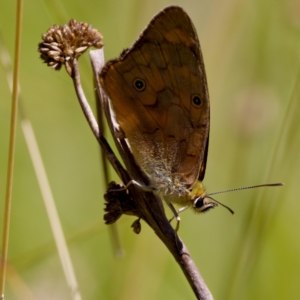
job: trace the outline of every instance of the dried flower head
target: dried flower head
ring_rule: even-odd
[[[106,201],[105,205],[106,205],[105,209],[106,214],[104,215],[104,219],[106,224],[111,224],[117,221],[123,214],[130,215],[136,215],[139,219],[134,222],[131,227],[133,228],[134,232],[138,234],[141,230],[140,217],[141,217],[139,212],[135,205],[133,200],[126,190],[121,189],[125,186],[117,184],[114,182],[110,182],[106,193],[104,197]]]
[[[62,26],[54,25],[48,29],[47,33],[42,35],[43,42],[39,43],[38,50],[41,53],[40,58],[49,66],[53,69],[59,70],[64,63],[66,68],[66,69],[70,76],[72,75],[72,62],[74,58],[77,58],[86,51],[89,47],[93,46],[99,49],[103,47],[103,43],[101,41],[103,37],[97,30],[87,23],[79,22],[73,19],[71,19],[68,24]]]

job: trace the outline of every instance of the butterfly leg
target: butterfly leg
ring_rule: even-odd
[[[179,214],[172,204],[169,202],[167,202],[167,204],[171,210],[173,214],[173,217],[168,221],[171,222],[175,217],[177,222],[176,225],[175,229],[176,235],[179,229],[180,222],[181,220]]]
[[[134,180],[130,180],[125,186],[118,189],[113,189],[112,191],[116,192],[117,191],[127,190],[130,185],[132,184],[136,186],[144,191],[151,192],[155,191],[155,188],[150,186],[145,186]]]
[[[175,217],[177,222],[174,230],[175,232],[175,240],[177,248],[180,253],[182,252],[182,243],[180,241],[178,234],[180,224],[181,218],[180,220],[179,214],[180,210],[178,211],[176,211],[176,210],[172,204],[173,203],[167,202],[167,204],[173,213],[173,217],[168,221],[171,222]]]
[[[184,206],[186,207],[182,207],[178,209],[177,214],[177,215],[188,208],[188,206]],[[173,216],[169,221],[170,222],[176,217],[175,213]]]

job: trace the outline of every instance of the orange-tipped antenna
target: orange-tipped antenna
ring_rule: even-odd
[[[207,195],[206,198],[208,198],[219,204],[230,211],[232,215],[235,215],[234,211],[229,207],[213,198],[211,196]]]
[[[205,196],[205,197],[210,199],[219,204],[230,211],[232,215],[235,215],[234,211],[229,207],[220,202],[210,196],[213,195],[223,193],[248,189],[263,187],[271,187],[282,186],[285,184],[281,183],[273,183],[271,184],[263,184],[259,185],[251,186],[236,188],[231,189],[217,192],[211,193]]]
[[[215,195],[216,194],[225,193],[229,192],[242,190],[255,188],[264,187],[269,187],[282,186],[285,184],[283,183],[273,183],[271,184],[263,184],[259,185],[251,186],[236,188],[231,189],[217,192],[211,193],[207,196]]]

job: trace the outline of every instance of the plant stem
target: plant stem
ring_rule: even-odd
[[[16,131],[17,117],[18,105],[19,83],[20,58],[21,46],[22,18],[23,0],[19,0],[17,3],[16,33],[15,42],[15,47],[14,67],[13,76],[13,85],[11,113],[10,132],[9,146],[8,163],[7,173],[6,192],[5,201],[4,216],[4,220],[2,240],[1,266],[0,285],[0,291],[1,299],[4,299],[5,283],[6,277],[7,263],[8,249],[9,237],[10,221],[11,213],[12,191],[13,179],[14,163],[15,149]]]

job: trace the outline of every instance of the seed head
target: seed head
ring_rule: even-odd
[[[64,64],[69,75],[72,76],[72,63],[74,58],[77,58],[86,51],[89,47],[93,46],[99,49],[103,47],[103,43],[101,41],[103,37],[97,30],[87,23],[78,22],[72,18],[67,25],[60,26],[54,25],[48,29],[47,33],[42,35],[43,42],[38,43],[38,51],[41,53],[40,58],[50,67],[55,70],[60,70],[61,66]]]

